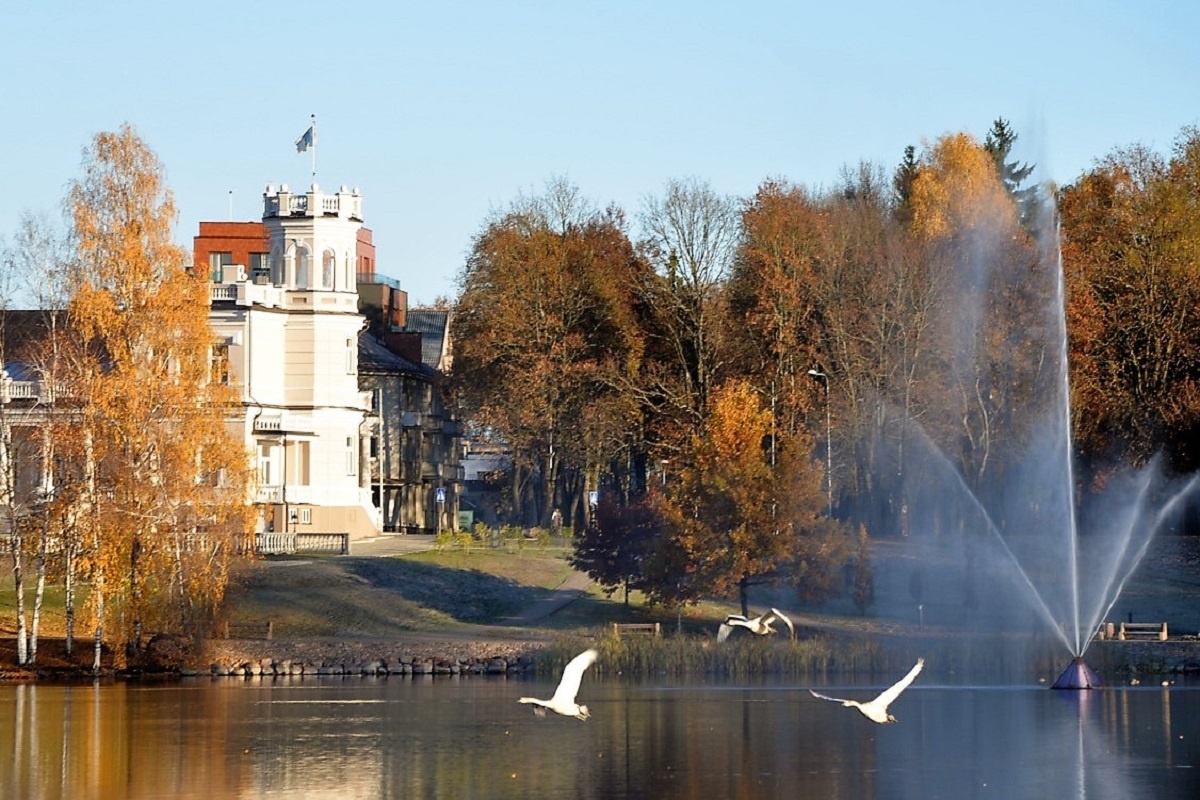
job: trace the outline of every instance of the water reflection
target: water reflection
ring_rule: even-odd
[[[900,722],[882,727],[807,694],[808,686],[632,683],[598,679],[585,684],[581,697],[593,711],[590,721],[535,717],[515,701],[519,695],[554,689],[513,678],[430,678],[194,682],[159,686],[0,686],[0,747],[12,757],[0,760],[0,796],[36,800],[91,798],[699,798],[831,797],[836,798],[1192,798],[1200,796],[1200,689],[1192,686],[1126,688],[1092,692],[1056,692],[1037,687],[943,687],[930,682],[910,688],[892,709]],[[873,696],[882,686],[832,687],[846,696]]]

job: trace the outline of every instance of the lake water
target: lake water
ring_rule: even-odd
[[[500,677],[463,677],[191,680],[163,685],[116,684],[99,686],[21,685],[0,687],[0,797],[26,800],[141,798],[336,798],[697,798],[980,798],[1171,799],[1200,797],[1200,683],[1059,693],[1040,686],[969,687],[941,685],[925,674],[891,707],[899,722],[875,726],[853,710],[810,697],[807,686],[768,681],[751,685],[661,681],[627,682],[588,674],[579,695],[593,713],[586,723],[552,714],[540,719],[516,701],[520,695],[550,696],[552,682]],[[812,687],[865,701],[883,687],[865,684]]]

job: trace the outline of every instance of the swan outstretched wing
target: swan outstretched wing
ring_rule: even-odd
[[[561,702],[573,703],[578,692],[584,672],[597,659],[598,653],[595,649],[588,649],[576,656],[566,665],[560,682],[552,698],[551,703]]]
[[[880,706],[885,709],[910,685],[923,668],[924,662],[924,658],[918,658],[914,667],[901,679],[883,692],[872,702]]]
[[[817,698],[829,701],[836,702],[845,706],[852,704],[852,701],[851,701],[822,694],[810,689],[810,694]]]
[[[750,628],[748,619],[741,615],[728,615],[719,627],[717,638],[717,642],[723,642],[727,640],[734,627],[738,626]]]
[[[771,613],[775,619],[776,618],[782,621],[789,629],[790,638],[795,638],[795,629],[793,624],[789,617],[779,610],[775,608],[771,608]]]

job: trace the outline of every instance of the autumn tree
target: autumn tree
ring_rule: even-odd
[[[733,380],[713,391],[704,425],[691,440],[678,481],[672,484],[659,508],[664,527],[663,540],[650,560],[646,589],[654,599],[672,601],[712,595],[739,599],[744,612],[748,610],[748,588],[756,584],[792,579],[806,599],[821,599],[836,590],[838,571],[848,554],[842,534],[824,514],[823,470],[812,458],[812,440],[802,434],[784,434],[775,426],[771,412],[747,383]],[[654,564],[656,559],[669,563],[670,570]]]
[[[1166,450],[1172,468],[1188,472],[1200,466],[1200,340],[1200,197],[1200,129],[1182,130],[1168,159],[1139,145],[1115,150],[1061,194],[1062,257],[1069,284],[1072,374],[1078,444],[1092,459],[1105,463],[1143,464],[1158,450]]]
[[[72,326],[87,345],[76,388],[84,396],[73,437],[84,466],[82,504],[91,540],[89,559],[97,668],[108,619],[119,624],[114,639],[136,651],[148,626],[155,630],[194,630],[223,595],[236,538],[247,530],[249,509],[246,499],[248,457],[225,423],[231,400],[227,387],[212,379],[210,354],[215,339],[208,322],[208,276],[187,269],[188,255],[171,241],[176,208],[157,157],[128,124],[115,133],[99,133],[84,154],[83,176],[72,183],[67,201],[77,253],[68,310]]]
[[[465,412],[483,432],[509,445],[514,457],[514,507],[524,507],[527,481],[539,486],[534,519],[547,526],[563,476],[570,477],[577,510],[575,524],[584,524],[582,500],[586,486],[597,487],[601,470],[631,444],[629,436],[639,430],[636,401],[617,389],[640,364],[642,345],[630,288],[644,281],[644,263],[635,256],[619,209],[595,210],[582,200],[576,187],[556,179],[541,197],[523,199],[487,223],[478,236],[462,273],[456,313],[454,383]]]
[[[924,250],[938,287],[936,359],[927,360],[921,378],[926,432],[939,449],[960,464],[970,486],[979,488],[993,466],[997,443],[1015,449],[1029,430],[1018,427],[1031,416],[1016,410],[1045,401],[1035,393],[1054,389],[1055,337],[1047,331],[1055,314],[1047,281],[1053,277],[1038,261],[1036,248],[1019,226],[1016,206],[1005,188],[987,151],[967,134],[951,134],[937,141],[924,156],[911,201],[913,234]]]
[[[730,337],[731,372],[761,387],[771,398],[779,423],[788,431],[799,430],[813,410],[813,382],[807,372],[821,360],[820,345],[823,308],[818,300],[825,294],[818,285],[831,248],[832,233],[826,208],[801,187],[775,179],[763,183],[742,214],[743,237],[738,248],[727,290],[728,320],[740,320],[744,328],[740,336]]]

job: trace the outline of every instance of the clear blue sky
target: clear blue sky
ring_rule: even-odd
[[[619,0],[543,2],[169,2],[165,1],[6,3],[0,13],[0,83],[6,111],[0,137],[0,236],[11,239],[23,211],[58,213],[67,182],[78,175],[81,151],[95,133],[131,122],[164,163],[180,209],[178,241],[190,248],[199,221],[229,219],[247,220],[261,218],[261,194],[268,181],[307,188],[312,162],[292,144],[318,116],[317,178],[324,190],[343,184],[363,190],[366,223],[375,233],[380,271],[398,279],[416,304],[455,294],[454,280],[475,235],[491,212],[563,175],[599,206],[615,201],[635,220],[642,203],[672,178],[699,177],[721,192],[747,197],[766,177],[783,177],[816,189],[834,184],[842,167],[867,159],[893,169],[906,147],[962,130],[982,138],[998,116],[1009,120],[1020,137],[1015,155],[1038,166],[1034,179],[1068,183],[1115,148],[1139,143],[1166,155],[1183,126],[1200,123],[1200,3],[1175,0],[969,3],[954,0],[864,2]]]

